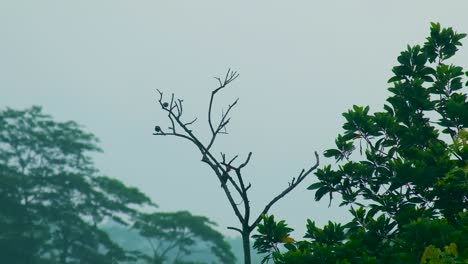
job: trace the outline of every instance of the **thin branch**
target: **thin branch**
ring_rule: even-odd
[[[318,167],[319,163],[319,157],[317,152],[315,152],[316,162],[314,166],[310,167],[307,171],[303,170],[301,172],[296,181],[291,182],[291,184],[284,190],[270,201],[265,207],[261,213],[253,223],[249,226],[249,230],[252,231],[258,224],[261,220],[263,215],[267,214],[272,205],[273,205],[301,183],[308,175]]]
[[[246,166],[249,162],[251,158],[252,154],[252,152],[249,152],[247,159],[239,166],[239,169],[241,169]]]
[[[175,108],[173,107],[177,107],[177,105],[174,105],[174,96],[175,96],[173,92],[171,95],[171,101],[169,105],[170,112],[171,111]]]
[[[185,131],[189,136],[202,153],[204,157],[210,157],[208,158],[203,158],[202,161],[208,164],[214,171],[218,176],[222,187],[236,215],[241,222],[245,221],[245,217],[240,214],[239,210],[226,184],[224,184],[228,181],[233,185],[236,190],[241,196],[245,204],[246,208],[247,216],[248,216],[249,207],[246,192],[246,188],[241,187],[231,178],[226,170],[222,169],[221,164],[213,157],[209,151],[209,147],[212,147],[213,139],[208,147],[204,147],[204,146],[180,120],[180,119],[172,114],[175,120]],[[242,164],[242,168],[247,164],[251,157],[252,153],[249,153],[247,160]],[[236,102],[231,105],[230,110],[234,106]],[[236,157],[235,157],[230,161],[234,161]],[[243,186],[243,182],[240,184]],[[219,131],[217,130],[216,135]]]
[[[223,178],[227,172],[223,170],[221,165],[213,156],[209,151],[193,133],[187,127],[180,119],[181,118],[171,110],[164,107],[164,103],[162,101],[163,93],[158,90],[160,97],[159,102],[163,110],[167,111],[170,118],[176,122],[184,131],[188,135],[184,135],[179,133],[164,133],[159,127],[159,131],[157,131],[156,135],[172,135],[188,139],[198,147],[203,156],[202,161],[208,164],[213,170],[222,184],[221,186],[223,189],[234,211],[240,222],[244,222],[244,219],[238,208],[236,203],[233,198],[231,193],[226,184],[223,184],[224,179]]]
[[[158,136],[174,136],[183,138],[188,140],[192,142],[194,141],[190,138],[184,135],[176,133],[165,133],[161,130],[162,131],[153,133],[153,135]]]
[[[224,113],[223,111],[221,119],[216,129],[213,128],[212,123],[210,123],[210,128],[212,128],[212,137],[207,147],[207,149],[210,149],[214,142],[218,134],[226,134],[226,132],[221,131],[224,127],[225,129],[227,125],[230,121],[230,118],[228,118],[229,113],[232,109],[238,102],[239,99],[236,99],[233,103],[229,105],[227,111]]]
[[[168,116],[172,125],[173,126],[169,128],[174,132],[171,133],[176,134],[177,134],[174,121],[172,117],[171,116],[170,112],[169,111]]]
[[[237,231],[242,234],[242,230],[238,228],[234,227],[227,227],[227,229],[233,230]]]
[[[183,238],[183,234],[182,237],[178,238],[175,242],[171,244],[162,251],[162,253],[160,253],[160,256],[164,258],[168,252],[169,252],[176,247],[179,246],[179,245],[184,237]]]
[[[232,184],[241,197],[242,197],[242,194],[243,192],[241,188],[233,179],[233,178],[228,175],[226,176],[228,181]]]
[[[252,154],[252,152],[251,151],[248,155],[247,159],[241,165],[237,167],[233,166],[232,163],[238,156],[238,154],[227,163],[226,162],[225,154],[221,153],[222,159],[223,159],[221,163],[222,165],[226,167],[226,171],[234,170],[237,176],[238,181],[239,185],[231,178],[231,180],[237,191],[244,201],[248,202],[247,191],[250,187],[250,185],[246,188],[243,181],[241,173],[241,169],[247,165],[251,158]]]
[[[154,245],[154,244],[150,238],[146,237],[147,240],[150,246],[153,251],[154,254],[157,254],[157,249]]]
[[[195,142],[195,143],[199,148],[203,155],[202,161],[208,164],[212,169],[218,177],[221,183],[223,183],[223,174],[227,174],[227,172],[223,169],[221,165],[203,145],[195,138],[198,142],[199,143]],[[240,212],[235,201],[234,200],[230,191],[226,184],[221,184],[221,186],[223,189],[234,211],[240,222],[243,222],[244,218]],[[205,157],[209,157],[209,159],[207,158]]]
[[[232,162],[239,156],[237,155],[235,156],[230,160],[228,164],[232,164]]]
[[[244,202],[244,219],[246,219],[246,223],[245,223],[247,226],[250,218],[250,202],[248,198],[247,192],[250,187],[246,188],[241,174],[241,169],[239,168],[235,170],[242,192],[240,192],[241,197]],[[249,185],[251,185],[250,182]]]
[[[179,99],[178,100],[179,109],[178,117],[180,118],[182,116],[183,110],[183,103],[182,105],[183,100]]]
[[[220,77],[215,77],[219,84],[219,87],[212,91],[209,104],[208,113],[208,121],[210,129],[212,134],[212,138],[209,143],[207,149],[210,149],[215,140],[216,136],[221,130],[224,127],[229,123],[229,119],[226,119],[229,112],[237,103],[238,99],[232,104],[228,106],[228,109],[225,114],[223,114],[220,122],[217,128],[214,127],[212,120],[212,110],[214,98],[219,91],[224,88],[230,83],[236,79],[240,75],[236,71],[232,71],[229,68],[223,81]]]
[[[195,118],[195,119],[189,122],[185,123],[184,122],[184,126],[187,126],[193,124],[196,120],[197,122],[197,118]]]

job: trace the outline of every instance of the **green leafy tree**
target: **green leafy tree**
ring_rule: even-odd
[[[465,34],[458,34],[451,28],[441,28],[440,24],[432,23],[429,36],[423,46],[410,46],[398,56],[398,65],[392,68],[394,75],[389,81],[393,86],[388,89],[391,94],[381,112],[371,113],[369,107],[355,106],[343,115],[346,121],[343,126],[344,133],[336,138],[336,148],[325,151],[324,155],[335,159],[338,166],[327,165],[316,172],[319,181],[308,188],[314,190],[316,201],[328,196],[331,201],[336,194],[341,198],[340,206],[350,205],[354,219],[342,227],[331,222],[321,230],[308,221],[306,240],[287,246],[288,252],[272,255],[276,263],[466,263],[468,259],[468,215],[467,211],[468,205],[468,138],[466,128],[468,124],[468,106],[464,76],[468,74],[460,67],[449,63],[449,59],[455,55]]]
[[[138,230],[141,236],[147,239],[152,251],[152,256],[147,257],[148,262],[153,264],[173,262],[174,263],[194,263],[187,260],[187,256],[198,251],[205,251],[208,247],[213,255],[217,257],[219,263],[227,263],[225,264],[235,263],[235,257],[231,250],[230,246],[224,239],[223,235],[214,229],[215,223],[202,216],[195,216],[186,211],[171,213],[154,213],[141,215],[133,227]]]
[[[145,205],[154,206],[149,198],[135,188],[128,187],[117,180],[99,175],[93,164],[89,153],[100,151],[96,144],[97,140],[92,134],[84,132],[75,122],[56,122],[49,116],[43,113],[40,107],[33,107],[22,111],[10,109],[0,111],[0,206],[0,259],[6,263],[113,263],[132,260],[132,256],[112,241],[107,234],[98,227],[107,218],[125,225],[136,213],[136,208]]]

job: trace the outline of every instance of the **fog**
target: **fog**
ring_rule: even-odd
[[[205,215],[219,224],[219,230],[230,236],[238,235],[224,227],[237,225],[237,221],[215,176],[207,165],[200,162],[201,156],[195,146],[178,138],[152,136],[154,125],[168,126],[168,121],[158,105],[156,89],[183,99],[187,121],[199,117],[192,129],[202,138],[208,139],[209,129],[206,118],[210,93],[217,85],[216,76],[223,76],[229,67],[241,73],[239,78],[220,94],[215,104],[215,116],[219,116],[229,103],[239,97],[239,103],[233,111],[227,134],[220,136],[213,152],[245,157],[250,150],[254,153],[245,173],[246,180],[252,183],[251,202],[255,215],[303,169],[314,164],[314,150],[320,153],[334,146],[334,139],[341,130],[342,114],[354,104],[371,106],[371,110],[380,110],[387,95],[387,82],[398,55],[409,44],[422,44],[432,21],[452,27],[459,32],[468,32],[467,1],[446,1],[442,7],[439,1],[230,1],[131,1],[109,0],[51,1],[0,1],[0,107],[24,108],[37,104],[58,120],[74,120],[99,137],[104,153],[95,156],[96,165],[102,172],[139,188],[148,195],[165,211],[188,210],[195,214]],[[275,205],[271,212],[297,230],[298,235],[304,232],[306,218],[314,219],[320,226],[329,220],[344,221],[350,218],[346,208],[339,208],[335,202],[329,209],[327,199],[315,203],[313,193],[305,188],[316,180],[312,174],[294,191]],[[462,49],[456,60],[467,66],[468,50]],[[333,159],[325,159],[321,154],[321,165],[332,164]]]

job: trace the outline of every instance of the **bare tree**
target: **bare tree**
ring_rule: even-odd
[[[240,75],[236,72],[229,69],[224,78],[215,78],[218,82],[219,86],[212,91],[209,103],[208,112],[208,123],[211,133],[211,137],[207,143],[202,142],[189,127],[196,122],[196,118],[188,122],[183,120],[183,101],[175,98],[173,93],[169,102],[163,101],[164,97],[162,92],[158,90],[159,96],[159,103],[162,109],[167,112],[167,116],[171,124],[166,131],[159,126],[155,127],[154,135],[161,136],[175,136],[188,140],[198,148],[202,155],[202,162],[206,163],[214,172],[221,184],[221,186],[234,212],[240,223],[240,227],[227,227],[230,229],[238,231],[242,236],[244,255],[244,264],[251,264],[250,243],[250,236],[261,220],[263,215],[267,214],[270,208],[278,201],[294,189],[309,175],[318,167],[319,159],[317,152],[315,152],[316,162],[312,167],[302,170],[297,177],[293,177],[286,188],[272,199],[263,209],[259,215],[251,222],[251,209],[248,194],[251,184],[245,182],[242,174],[242,170],[250,162],[252,155],[252,151],[248,154],[244,161],[236,163],[237,155],[230,159],[227,158],[225,153],[221,153],[219,158],[215,157],[211,150],[217,137],[221,134],[226,134],[226,127],[230,121],[230,112],[236,106],[238,99],[228,105],[227,110],[222,112],[221,119],[215,123],[212,117],[212,110],[215,97],[221,90],[225,88]],[[241,199],[240,203],[235,202],[232,191]]]

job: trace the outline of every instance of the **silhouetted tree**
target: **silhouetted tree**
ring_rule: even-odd
[[[10,109],[0,111],[0,256],[1,263],[115,263],[132,259],[131,255],[112,241],[98,226],[105,218],[124,224],[137,213],[136,208],[145,205],[154,205],[148,197],[135,188],[128,187],[119,181],[98,174],[88,153],[101,150],[96,146],[97,140],[92,134],[84,132],[75,122],[56,122],[50,116],[43,114],[40,107],[33,107],[22,111]]]
[[[211,134],[207,142],[202,141],[191,128],[197,119],[186,121],[183,117],[184,109],[182,100],[178,99],[172,94],[169,101],[164,101],[163,94],[159,89],[159,103],[162,110],[166,112],[170,125],[168,129],[164,129],[159,125],[155,126],[154,135],[161,136],[174,136],[191,142],[200,151],[202,158],[202,162],[206,163],[212,170],[218,179],[225,194],[240,224],[240,227],[227,227],[230,229],[238,231],[241,235],[243,240],[244,256],[244,263],[251,264],[250,247],[250,235],[262,219],[262,215],[267,214],[269,210],[275,203],[286,195],[295,188],[309,175],[317,168],[319,161],[318,154],[315,153],[316,161],[315,165],[301,171],[297,177],[293,177],[286,188],[282,192],[277,195],[266,205],[258,216],[253,217],[253,221],[251,221],[251,209],[248,194],[251,184],[246,182],[243,177],[242,170],[250,162],[252,155],[251,151],[243,161],[236,163],[238,155],[228,159],[225,153],[221,153],[221,157],[216,157],[211,151],[217,137],[221,134],[226,134],[226,127],[229,123],[231,110],[236,106],[238,99],[229,105],[218,122],[214,121],[212,115],[214,100],[216,95],[225,88],[239,76],[237,72],[228,70],[224,78],[216,78],[219,84],[217,88],[212,91],[208,106],[208,124]],[[236,197],[233,195],[232,190],[242,202],[236,202]],[[242,203],[243,210],[239,207]]]
[[[133,226],[138,230],[141,236],[147,239],[153,254],[147,258],[151,264],[165,263],[169,260],[174,263],[188,263],[186,257],[197,251],[209,249],[214,256],[218,259],[219,263],[231,264],[235,263],[235,256],[231,251],[231,247],[224,239],[223,235],[214,229],[215,223],[202,216],[195,216],[186,211],[182,211],[173,213],[159,212],[141,215]],[[171,260],[169,254],[173,256]]]
[[[194,243],[199,242],[212,246],[211,251],[222,263],[233,263],[235,259],[230,247],[221,234],[211,227],[215,224],[203,216],[194,216],[187,212],[165,213],[148,213],[148,209],[156,207],[148,197],[135,188],[127,186],[115,179],[99,175],[88,153],[99,151],[97,140],[92,134],[84,132],[75,122],[56,122],[50,116],[43,114],[40,107],[33,107],[22,111],[9,109],[0,112],[0,263],[34,264],[99,263],[126,263],[149,259],[141,252],[124,248],[110,238],[108,234],[101,227],[103,223],[111,222],[122,227],[136,227],[142,236],[138,239],[157,240],[165,245],[172,245],[166,251],[176,248],[180,250],[179,256],[173,262],[181,263],[189,258],[194,248]],[[163,259],[167,252],[154,251]],[[145,213],[141,212],[141,206],[145,206]]]

